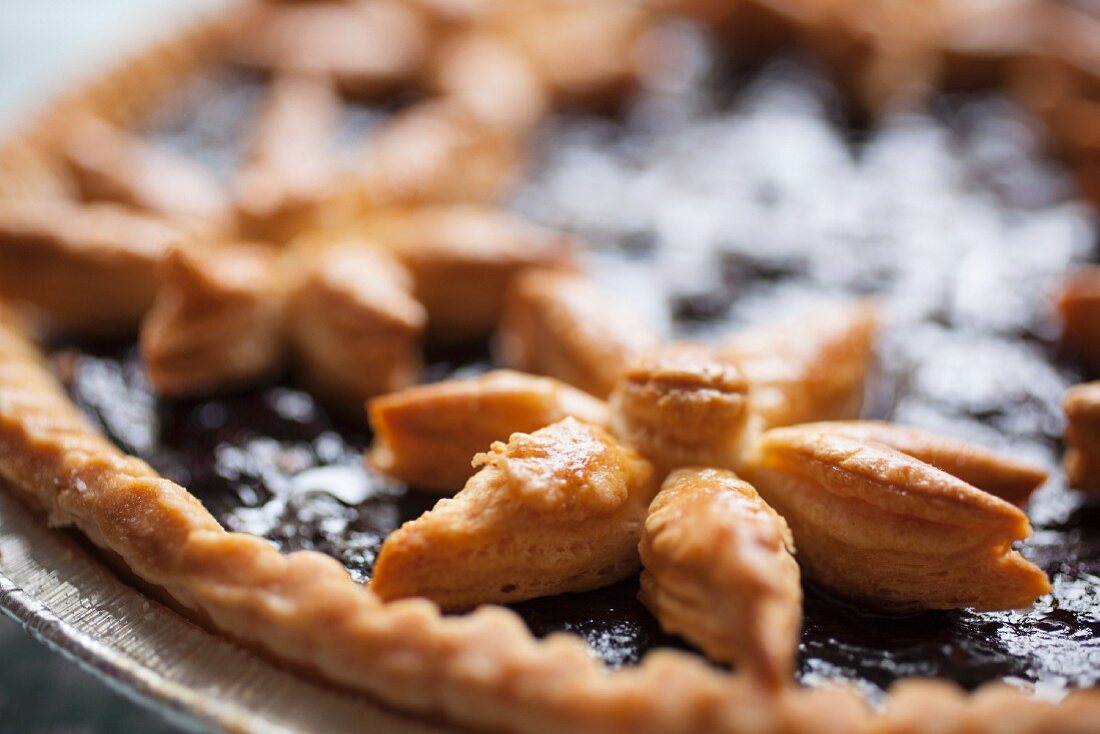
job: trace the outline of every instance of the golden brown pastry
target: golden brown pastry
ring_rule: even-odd
[[[849,421],[808,424],[802,427],[886,445],[944,471],[977,488],[1017,505],[1025,503],[1032,492],[1046,481],[1048,474],[1043,470],[981,446],[918,429],[879,421]]]
[[[1077,357],[1091,370],[1100,370],[1100,267],[1095,266],[1081,269],[1064,282],[1058,295],[1057,305],[1062,327],[1062,341],[1067,350]]]
[[[947,88],[968,90],[985,89],[1003,83],[1013,61],[1029,51],[1033,47],[1036,36],[1036,28],[1042,24],[1050,5],[1043,0],[1001,0],[995,3],[984,0],[963,0],[959,2],[943,2],[940,6],[942,15],[939,45],[942,68],[942,82]]]
[[[748,383],[737,367],[707,346],[694,344],[671,344],[647,353],[630,363],[609,397],[613,430],[618,437],[659,466],[665,468],[692,465],[723,467],[736,467],[745,448],[749,412]]]
[[[715,661],[731,663],[773,688],[781,687],[792,675],[800,631],[802,594],[798,566],[793,557],[793,543],[787,523],[761,499],[754,488],[727,470],[694,467],[678,469],[668,476],[650,507],[639,549],[644,569],[641,578],[641,598],[667,632],[681,635]]]
[[[80,118],[67,132],[63,148],[65,160],[84,200],[114,202],[168,217],[187,217],[217,225],[223,224],[227,213],[226,197],[217,181],[199,163],[153,146],[132,133],[116,127],[99,118],[88,115]]]
[[[790,322],[752,329],[735,335],[722,346],[722,355],[736,363],[750,383],[750,399],[753,411],[767,428],[815,421],[857,418],[863,403],[865,381],[873,363],[873,345],[877,325],[876,308],[869,302],[858,303],[820,308],[812,315]]]
[[[307,271],[291,300],[290,317],[292,343],[300,369],[313,390],[349,414],[358,414],[366,399],[406,387],[415,381],[421,365],[420,351],[426,320],[424,309],[410,296],[411,279],[402,266],[385,253],[360,242],[350,241],[345,244],[335,244],[314,254],[304,266]]]
[[[157,392],[171,396],[202,394],[243,385],[272,374],[282,366],[285,354],[285,292],[277,255],[262,245],[232,244],[207,248],[181,248],[171,252],[164,264],[161,289],[141,328],[141,351],[150,379]]]
[[[609,395],[626,366],[632,359],[657,345],[657,336],[647,324],[584,277],[578,274],[533,269],[517,277],[508,292],[498,343],[501,359],[505,365],[517,369],[555,377],[601,398]]]
[[[558,0],[527,0],[523,2],[498,3],[487,23],[492,30],[516,48],[527,58],[547,87],[563,102],[605,105],[616,100],[636,82],[640,64],[639,39],[648,27],[652,17],[637,3],[621,3],[562,2]]]
[[[436,53],[431,72],[433,86],[438,93],[461,105],[476,118],[506,133],[521,135],[533,129],[549,111],[549,93],[528,61],[506,43],[489,33],[471,32],[452,37]]]
[[[123,334],[133,332],[153,301],[158,285],[158,266],[165,253],[186,239],[185,231],[166,220],[137,213],[113,204],[80,205],[61,200],[11,200],[0,203],[0,296],[31,305],[45,314],[53,326],[65,331],[86,334]]]
[[[1092,382],[1075,386],[1065,394],[1063,405],[1067,421],[1065,432],[1066,453],[1064,463],[1065,472],[1070,485],[1077,488],[1096,491],[1100,490],[1100,382]]]
[[[939,609],[971,607],[982,611],[1026,607],[1051,589],[1045,574],[1012,549],[1012,543],[1031,534],[1028,518],[1018,508],[924,462],[884,445],[805,426],[775,429],[764,434],[742,472],[763,498],[785,518],[793,532],[803,573],[833,592],[895,609]]]
[[[938,48],[943,19],[938,2],[918,0],[820,0],[812,3],[802,2],[795,21],[799,40],[829,66],[841,81],[847,94],[861,109],[876,113],[915,106],[928,98],[939,75]]]
[[[499,323],[508,287],[520,272],[531,267],[572,268],[576,245],[570,237],[536,225],[498,207],[458,204],[401,209],[372,217],[367,228],[369,237],[401,260],[413,275],[415,295],[428,311],[432,337],[454,341],[488,335]]]
[[[647,460],[616,443],[603,429],[568,418],[529,434],[516,433],[506,442],[497,442],[475,461],[481,468],[454,498],[444,499],[418,519],[407,523],[386,539],[377,560],[370,588],[385,600],[420,595],[447,609],[461,609],[488,602],[508,602],[601,587],[626,577],[639,569],[638,544],[647,508],[657,490],[659,479]]]
[[[416,386],[371,400],[367,408],[375,441],[368,454],[368,461],[378,470],[417,487],[450,495],[459,490],[474,472],[472,465],[474,455],[487,450],[494,441],[505,440],[515,432],[531,432],[570,416],[595,425],[606,426],[608,419],[606,405],[587,394],[553,379],[504,370],[496,370],[481,376]]]
[[[234,193],[238,225],[243,235],[283,241],[306,226],[333,173],[333,155],[340,127],[341,103],[332,84],[322,77],[282,73],[272,81],[249,136],[245,159],[234,185]]]
[[[403,3],[392,0],[350,0],[346,2],[254,3],[229,42],[227,53],[234,62],[267,71],[291,71],[325,76],[337,82],[345,92],[356,95],[375,95],[393,90],[413,79],[421,70],[428,43],[426,28],[418,15]]]
[[[455,100],[439,99],[419,103],[394,115],[382,128],[368,137],[354,167],[356,171],[337,193],[357,209],[394,205],[441,202],[488,202],[497,200],[516,179],[522,160],[516,139],[476,116],[463,104]]]

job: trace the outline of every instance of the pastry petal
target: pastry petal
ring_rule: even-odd
[[[250,131],[245,160],[236,180],[234,192],[238,225],[245,236],[282,241],[306,227],[333,173],[333,155],[341,121],[341,104],[334,88],[325,78],[295,74],[281,74],[271,82],[259,113]]]
[[[1091,369],[1100,370],[1100,267],[1083,268],[1065,281],[1058,295],[1057,306],[1062,326],[1062,340],[1066,349]]]
[[[110,201],[169,217],[187,217],[219,225],[224,223],[227,213],[226,197],[217,181],[197,162],[155,147],[133,134],[93,116],[82,117],[67,133],[63,145],[64,158],[85,201]]]
[[[1031,534],[1028,518],[1016,507],[941,470],[890,447],[808,426],[774,429],[764,434],[742,472],[791,527],[805,574],[834,592],[889,607],[913,609],[940,609],[970,607],[983,611],[1027,606],[1051,588],[1045,574],[1012,549],[1012,543]]]
[[[355,172],[350,179],[337,187],[334,197],[337,206],[352,213],[382,206],[442,202],[491,202],[499,199],[515,181],[522,161],[522,154],[515,138],[478,118],[457,100],[439,99],[420,103],[395,115],[379,130],[368,138],[355,164]]]
[[[840,421],[806,425],[802,427],[886,445],[944,471],[984,491],[1018,505],[1025,503],[1032,492],[1044,483],[1048,476],[1045,471],[980,446],[919,429],[878,421]]]
[[[1083,489],[1096,491],[1100,490],[1100,381],[1075,386],[1067,392],[1063,402],[1067,423],[1065,431],[1066,452],[1064,462],[1064,469],[1071,486]]]
[[[537,0],[533,2],[498,4],[487,21],[488,27],[523,54],[558,100],[565,103],[596,104],[606,105],[609,100],[615,101],[635,86],[640,70],[639,48],[641,38],[651,22],[651,15],[635,3],[580,3]]]
[[[505,42],[489,33],[475,31],[459,34],[447,41],[436,54],[432,69],[432,84],[437,92],[460,104],[476,118],[503,132],[518,135],[526,134],[535,128],[549,111],[550,102],[548,91],[530,63]]]
[[[372,96],[394,90],[418,74],[424,61],[428,41],[427,30],[417,14],[403,3],[389,0],[353,0],[349,2],[258,3],[251,6],[228,45],[227,53],[232,60],[243,65],[268,71],[294,71],[325,76],[335,81],[349,94]]]
[[[601,398],[608,396],[631,360],[656,346],[658,341],[656,334],[630,310],[610,297],[583,276],[570,273],[534,270],[518,276],[508,294],[498,342],[500,355],[504,364],[513,368],[555,377]]]
[[[474,455],[486,450],[494,441],[505,440],[514,433],[534,431],[569,416],[600,426],[607,425],[607,408],[602,402],[557,380],[504,370],[497,370],[475,378],[452,380],[414,387],[370,400],[368,411],[375,439],[367,459],[377,470],[418,487],[449,495],[461,488],[473,473],[472,462]]]
[[[750,398],[753,410],[766,428],[816,421],[858,418],[863,401],[866,379],[873,363],[873,346],[877,323],[876,308],[868,301],[850,305],[839,305],[818,309],[814,315],[795,321],[758,328],[737,334],[722,345],[722,354],[738,365],[750,383]]]
[[[165,220],[140,214],[112,204],[80,205],[61,200],[0,201],[0,296],[29,304],[45,313],[52,324],[62,330],[84,334],[124,334],[134,330],[156,296],[158,266],[166,252],[187,238],[184,230]]]
[[[357,415],[366,399],[406,387],[416,380],[421,364],[420,350],[426,321],[424,309],[410,296],[411,278],[403,267],[384,252],[355,241],[328,247],[311,254],[303,267],[307,272],[292,297],[290,319],[292,343],[300,368],[308,382],[316,392],[350,415]]]
[[[418,595],[430,599],[447,609],[459,609],[487,602],[509,602],[600,587],[629,576],[639,570],[638,545],[647,508],[657,490],[658,479],[652,466],[636,453],[620,446],[603,429],[568,418],[529,434],[514,433],[507,443],[497,442],[476,460],[481,468],[454,498],[441,500],[431,511],[404,525],[385,540],[375,567],[371,588],[385,600]]]
[[[282,366],[286,348],[285,321],[285,290],[276,252],[260,245],[236,244],[209,248],[179,248],[169,255],[164,264],[161,289],[141,328],[141,351],[152,383],[160,394],[175,396],[201,394],[247,384],[274,373]]]
[[[499,208],[480,205],[459,204],[417,207],[372,217],[367,236],[401,260],[413,275],[414,295],[428,310],[430,331],[433,338],[453,341],[485,336],[499,324],[509,286],[521,271],[534,266],[567,269],[573,267],[576,246],[569,237],[536,225]]]
[[[798,566],[793,557],[793,541],[785,521],[760,498],[755,489],[728,470],[695,467],[678,469],[668,476],[650,507],[639,549],[644,569],[641,578],[641,598],[667,632],[682,635],[715,661],[734,664],[772,687],[779,687],[791,676],[800,633],[802,596]]]
[[[748,404],[748,383],[737,367],[708,347],[694,344],[673,344],[648,353],[629,364],[609,397],[614,432],[619,438],[658,465],[669,468],[691,465],[736,467],[743,452],[749,413]]]

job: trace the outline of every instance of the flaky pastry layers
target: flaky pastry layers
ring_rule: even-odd
[[[607,406],[593,397],[554,379],[505,370],[495,370],[479,377],[451,380],[412,387],[370,400],[367,408],[375,440],[366,457],[375,469],[420,488],[449,495],[461,489],[473,472],[474,455],[486,451],[495,441],[506,440],[515,432],[528,433],[570,416],[601,427],[608,424]]]
[[[366,235],[401,261],[413,275],[413,293],[428,311],[430,335],[437,340],[457,341],[486,336],[498,325],[509,288],[518,275],[530,268],[573,270],[578,244],[566,235],[537,225],[496,206],[480,204],[445,204],[400,208],[371,215],[364,227]]]
[[[614,675],[589,656],[580,640],[562,634],[537,642],[512,612],[492,607],[464,617],[446,619],[431,603],[417,599],[387,604],[351,579],[337,561],[312,551],[281,555],[264,539],[224,531],[194,497],[138,460],[125,455],[93,430],[45,369],[35,348],[7,323],[0,323],[0,475],[6,484],[47,513],[53,525],[77,527],[96,544],[121,558],[141,579],[166,589],[176,600],[237,639],[267,650],[279,658],[316,671],[332,682],[375,695],[407,710],[444,714],[456,721],[479,727],[524,732],[567,730],[592,732],[677,731],[686,725],[701,731],[741,731],[747,721],[764,721],[774,728],[809,720],[809,702],[799,693],[763,697],[751,682],[711,671],[690,656],[670,651],[654,653],[633,670]],[[816,690],[805,697],[835,699],[844,705],[833,714],[840,731],[867,719],[867,709],[850,694]]]
[[[692,467],[676,470],[668,476],[651,505],[639,549],[644,569],[641,578],[641,599],[654,614],[665,631],[682,635],[715,661],[732,663],[771,687],[783,686],[792,673],[800,633],[802,593],[798,566],[793,557],[793,540],[785,521],[761,499],[753,487],[728,470]]]
[[[293,291],[290,304],[290,334],[299,369],[307,382],[317,393],[334,404],[356,413],[368,398],[409,386],[417,377],[421,364],[420,352],[426,317],[424,309],[411,295],[411,279],[406,270],[386,253],[359,241],[331,244],[302,263],[304,275]],[[291,260],[288,269],[298,270]]]
[[[749,404],[749,384],[737,367],[707,346],[686,343],[667,345],[645,354],[629,364],[609,397],[613,429],[616,435],[659,466],[667,468],[689,465],[734,467],[739,463],[748,434]]]
[[[164,588],[177,600],[226,633],[342,685],[411,711],[439,714],[473,727],[521,732],[738,732],[753,731],[885,733],[911,731],[909,689],[930,685],[936,694],[921,697],[922,710],[940,726],[981,734],[1002,733],[1008,725],[1022,733],[1085,732],[1100,713],[1100,696],[1084,691],[1057,705],[1038,701],[1002,685],[987,686],[969,697],[948,683],[904,683],[887,701],[886,713],[876,716],[854,692],[843,688],[763,690],[750,679],[713,670],[691,655],[669,650],[653,651],[636,667],[611,672],[591,657],[576,637],[561,634],[535,641],[516,614],[490,606],[466,616],[444,618],[430,602],[414,599],[384,604],[372,591],[352,582],[336,561],[315,552],[279,553],[264,539],[223,531],[197,500],[135,459],[125,456],[90,428],[42,365],[36,349],[10,326],[0,323],[0,476],[11,488],[48,512],[54,525],[75,526],[96,543],[122,558],[140,578]]]
[[[919,429],[880,421],[861,420],[857,421],[841,421],[803,425],[807,430],[815,428],[837,435],[883,444],[939,469],[984,491],[1018,505],[1022,504],[1048,479],[1045,471],[1008,456],[962,440],[943,436]]]
[[[146,580],[164,585],[180,601],[198,610],[228,634],[270,650],[278,657],[315,670],[336,683],[378,695],[387,702],[417,711],[445,712],[450,718],[473,726],[521,731],[907,731],[930,723],[959,731],[1089,731],[1100,706],[1094,693],[1076,694],[1059,706],[1034,701],[1002,686],[989,686],[968,697],[949,684],[928,684],[932,694],[922,697],[906,693],[922,683],[905,684],[888,698],[885,715],[873,717],[855,695],[843,690],[792,690],[765,697],[740,677],[724,676],[675,651],[652,653],[639,667],[611,674],[590,659],[575,640],[561,636],[535,643],[515,616],[495,608],[457,619],[441,619],[433,608],[417,601],[381,605],[371,594],[350,583],[335,562],[312,553],[279,556],[265,541],[224,532],[181,490],[92,434],[38,363],[33,350],[6,328],[0,330],[0,474],[16,489],[54,509],[55,522],[80,526],[84,533],[122,557]],[[145,58],[146,67],[164,62],[167,74],[137,74],[142,84],[130,83],[132,67],[99,85],[94,103],[126,120],[146,104],[151,93],[175,82],[174,68],[192,63],[191,50],[178,59]],[[915,720],[894,703],[917,698],[921,715]],[[47,171],[45,188],[57,192],[65,188]],[[32,175],[15,182],[40,191]],[[4,155],[0,165],[6,172],[15,156]],[[36,163],[25,168],[35,175],[41,167]]]
[[[283,364],[286,350],[285,307],[286,288],[277,253],[264,245],[234,244],[199,248],[179,248],[168,255],[162,268],[161,287],[152,307],[143,320],[140,338],[141,351],[148,375],[159,394],[173,396],[200,394],[247,384],[275,373]]]
[[[750,403],[753,411],[765,427],[785,426],[813,421],[852,419],[857,418],[863,403],[866,380],[874,362],[874,340],[878,325],[877,310],[873,302],[864,301],[851,304],[837,304],[819,308],[811,315],[795,320],[759,327],[735,334],[721,346],[722,356],[736,364],[750,383]]]
[[[885,606],[905,609],[974,608],[982,611],[1028,606],[1051,588],[1045,574],[1012,549],[1012,543],[1031,535],[1029,520],[1018,508],[941,470],[886,445],[813,425],[771,430],[764,434],[744,467],[743,474],[790,525],[805,574],[836,593]]]
[[[507,296],[498,339],[500,356],[505,365],[515,369],[556,377],[598,397],[607,397],[632,359],[658,345],[657,337],[647,323],[581,275],[543,270],[532,270],[521,275],[514,281]]]
[[[477,457],[480,470],[453,499],[442,499],[432,510],[402,526],[385,540],[375,565],[371,588],[384,599],[427,597],[447,609],[461,609],[488,602],[507,602],[602,587],[638,571],[638,544],[646,511],[660,481],[652,465],[638,454],[619,445],[605,430],[567,418],[530,434],[517,433]]]

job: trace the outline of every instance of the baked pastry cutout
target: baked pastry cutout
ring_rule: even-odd
[[[244,236],[284,241],[307,226],[317,203],[326,193],[325,188],[333,176],[333,160],[342,114],[341,103],[333,86],[326,78],[299,74],[281,74],[272,79],[249,135],[244,161],[233,186],[238,228]]]
[[[524,135],[533,130],[549,112],[550,102],[548,91],[530,63],[506,42],[489,32],[470,31],[451,38],[436,51],[431,67],[431,84],[437,93],[464,108],[477,119],[507,134]]]
[[[171,249],[189,238],[185,230],[169,221],[107,203],[82,205],[62,200],[0,200],[0,297],[31,305],[43,313],[53,328],[82,335],[117,335],[133,333],[154,299],[158,288],[158,268],[163,257]]]
[[[543,82],[561,103],[602,104],[616,100],[636,82],[641,67],[640,38],[652,20],[643,8],[631,3],[605,3],[559,2],[555,0],[529,0],[519,3],[495,3],[484,24],[519,51],[527,59]]]
[[[668,476],[651,505],[639,549],[643,566],[640,597],[667,632],[681,635],[715,661],[734,664],[739,671],[753,676],[769,687],[782,687],[792,675],[800,632],[802,595],[798,565],[792,555],[794,547],[787,523],[761,499],[754,488],[727,470],[692,467],[675,470]]]
[[[499,200],[518,175],[522,160],[516,139],[473,113],[460,101],[443,98],[417,104],[396,114],[365,142],[354,165],[355,173],[337,189],[334,200],[354,214],[384,206],[440,202],[491,202]]]
[[[1100,490],[1100,382],[1092,382],[1075,386],[1066,393],[1063,404],[1067,422],[1065,432],[1066,452],[1064,462],[1064,469],[1070,485],[1076,488],[1088,490]]]
[[[555,377],[598,397],[605,398],[611,393],[626,366],[637,356],[657,346],[658,338],[648,324],[581,275],[543,270],[533,270],[517,277],[508,294],[498,339],[498,347],[502,363],[511,368]]]
[[[533,267],[573,269],[576,244],[569,237],[536,225],[501,208],[468,204],[453,204],[400,209],[372,217],[366,228],[367,236],[402,262],[412,274],[414,295],[427,309],[432,338],[454,341],[486,336],[499,324],[509,286],[523,270]]]
[[[264,2],[251,4],[228,44],[227,56],[237,64],[272,72],[298,72],[326,77],[335,82],[349,95],[371,96],[390,91],[413,80],[421,70],[428,43],[427,31],[417,14],[403,3],[389,0],[350,0],[349,2],[329,1],[301,3],[293,2]]]
[[[724,359],[711,347],[695,344],[672,344],[648,352],[628,365],[609,397],[613,430],[620,439],[664,469],[692,465],[733,468],[739,464],[749,433],[749,384],[736,365]]]
[[[94,541],[120,556],[146,581],[164,586],[172,596],[233,637],[270,649],[280,657],[338,683],[414,711],[439,712],[469,726],[521,731],[686,731],[891,731],[932,721],[948,730],[1001,731],[1011,726],[1034,731],[1062,731],[1097,719],[1097,697],[1085,692],[1055,707],[993,685],[970,697],[945,684],[921,695],[914,683],[888,695],[883,715],[872,713],[852,691],[787,689],[761,692],[758,678],[715,671],[687,654],[661,650],[636,667],[609,675],[575,639],[534,640],[517,617],[499,607],[459,618],[441,617],[431,603],[415,599],[386,603],[358,585],[333,560],[311,553],[281,555],[261,539],[225,533],[190,495],[95,434],[38,363],[34,350],[6,326],[0,328],[0,476],[48,509],[57,524],[75,524]],[[473,159],[475,172],[492,159],[451,152],[494,149],[455,141],[462,123],[429,146],[445,173],[438,187],[418,172],[396,197],[386,179],[399,183],[400,164],[376,178],[356,205],[376,207],[379,203],[495,197],[500,190],[451,175]],[[782,398],[769,416],[804,413],[818,418],[852,413],[850,361],[844,357],[836,386],[782,376],[769,382],[760,360],[746,358],[741,364],[757,365],[756,379]],[[972,455],[878,427],[871,430],[875,451],[889,451],[883,441],[900,448],[901,461],[954,461],[952,471],[973,470],[1022,489],[1027,471],[969,463]],[[961,516],[984,528],[1000,521],[1004,533],[973,533],[1003,553],[1000,564],[1038,584],[1008,550],[1008,537],[1019,536],[1019,518],[984,505],[976,512],[969,492],[960,492]],[[527,127],[495,118],[456,84],[446,104],[462,110],[454,119],[473,118],[471,130],[490,129],[511,144]],[[1060,129],[1066,148],[1087,150],[1089,106],[1058,104],[1050,119],[1071,122]],[[306,259],[310,273],[296,293],[337,291],[351,300],[366,280],[340,284],[332,273],[310,288],[317,265]],[[866,442],[865,428],[832,428],[853,441]],[[932,482],[915,493],[916,498],[943,500]],[[779,5],[761,0],[744,0],[751,7],[780,14]],[[326,341],[343,349],[343,321]],[[876,37],[908,32],[900,28],[873,29]],[[490,455],[487,468],[517,461]],[[881,465],[890,477],[897,457],[892,453]],[[903,473],[909,479],[926,477],[930,467]],[[886,43],[873,42],[874,54],[893,52]],[[450,0],[421,0],[420,5],[445,6]],[[312,349],[334,360],[337,349]],[[891,517],[891,532],[909,521]],[[371,322],[382,307],[365,307]],[[931,529],[946,534],[938,515]],[[953,574],[954,559],[940,562]],[[385,289],[370,281],[371,295]],[[571,63],[579,53],[557,56]],[[302,11],[316,6],[277,6]],[[914,496],[891,497],[902,505]],[[859,23],[876,13],[855,14]],[[396,288],[408,295],[407,279]],[[827,472],[833,481],[844,472]]]
[[[808,430],[817,429],[836,435],[883,444],[943,471],[981,490],[1017,505],[1023,505],[1033,492],[1046,482],[1048,475],[1045,471],[1005,455],[965,441],[906,426],[879,421],[860,420],[856,421],[819,423],[800,426]]]
[[[753,412],[765,427],[776,427],[816,421],[853,419],[858,417],[864,400],[865,383],[874,362],[873,344],[878,324],[874,302],[863,301],[858,303],[821,307],[813,314],[800,319],[739,332],[721,346],[722,356],[737,364],[751,385],[750,400]]]
[[[202,394],[248,384],[272,375],[283,366],[286,349],[285,318],[285,285],[277,254],[265,245],[231,244],[205,248],[178,248],[164,262],[160,291],[142,324],[140,341],[142,356],[152,384],[160,395],[179,396]]]
[[[416,386],[370,400],[367,408],[375,441],[367,455],[368,462],[379,471],[424,490],[450,495],[461,489],[473,473],[473,457],[490,448],[494,441],[505,441],[514,433],[529,433],[570,416],[593,425],[604,427],[608,424],[607,406],[593,397],[554,379],[505,370],[495,370],[481,376]]]
[[[647,509],[661,481],[651,464],[638,454],[621,446],[606,431],[570,417],[529,434],[517,433],[477,457],[476,464],[481,467],[454,498],[441,500],[433,509],[398,529],[385,540],[375,565],[370,588],[385,600],[415,596],[428,598],[446,609],[461,609],[492,602],[504,603],[601,587],[630,576],[639,569],[638,546]]]
[[[290,300],[290,333],[299,371],[315,392],[350,414],[357,415],[368,398],[407,387],[415,381],[420,371],[422,338],[427,318],[423,308],[411,295],[411,277],[401,265],[384,252],[358,241],[332,245],[315,253],[301,266],[306,272]]]
[[[1088,267],[1078,271],[1064,282],[1057,296],[1057,310],[1060,318],[1062,330],[1062,341],[1065,348],[1091,370],[1100,370],[1100,267]]]
[[[1045,574],[1012,549],[1012,543],[1031,535],[1029,520],[1018,508],[920,460],[883,444],[830,431],[827,425],[773,429],[764,434],[741,472],[790,525],[804,574],[837,594],[896,609],[943,609],[969,607],[980,611],[1026,607],[1051,589]]]
[[[67,132],[63,151],[66,163],[84,200],[113,202],[167,217],[182,217],[224,226],[228,215],[226,197],[216,179],[197,162],[155,147],[138,136],[91,115],[85,115],[77,120]]]

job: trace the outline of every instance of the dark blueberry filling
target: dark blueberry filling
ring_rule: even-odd
[[[943,97],[929,114],[896,118],[854,133],[837,125],[830,86],[809,67],[781,59],[732,92],[706,74],[674,80],[641,95],[619,121],[574,115],[549,122],[538,146],[538,164],[513,201],[518,211],[587,239],[590,272],[675,336],[713,338],[743,325],[765,322],[839,296],[879,294],[887,314],[878,374],[869,390],[867,415],[919,425],[1005,449],[1054,469],[1052,482],[1035,496],[1028,511],[1036,530],[1022,551],[1051,575],[1056,591],[1025,612],[978,613],[963,611],[885,617],[807,588],[799,677],[806,682],[847,678],[874,695],[897,678],[917,675],[949,678],[969,687],[997,678],[1054,689],[1095,685],[1100,678],[1100,500],[1066,488],[1058,471],[1061,392],[1082,377],[1055,349],[1046,300],[1053,282],[1076,263],[1095,259],[1094,224],[1056,164],[1042,157],[1025,118],[999,97]],[[370,438],[363,427],[339,422],[289,377],[260,389],[203,400],[167,402],[152,397],[132,345],[58,348],[74,397],[116,441],[195,493],[227,528],[260,534],[287,550],[309,548],[331,554],[364,582],[386,534],[431,506],[432,498],[364,470],[360,455]],[[664,634],[636,597],[635,579],[592,592],[523,602],[515,607],[537,636],[563,630],[581,634],[609,665],[631,664],[652,647],[684,644]],[[255,82],[239,79],[197,96],[222,100],[199,110],[186,104],[157,124],[155,136],[227,170],[236,158],[242,110],[255,103]],[[484,344],[429,354],[426,380],[486,369],[490,352]],[[367,110],[357,124],[369,127],[376,113]]]

